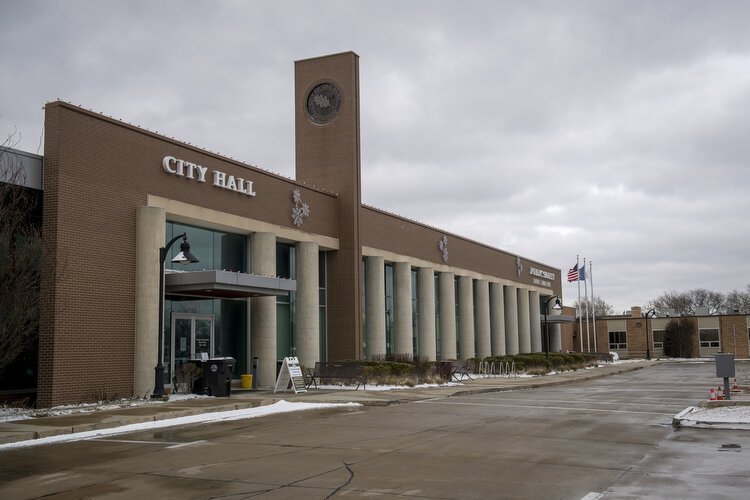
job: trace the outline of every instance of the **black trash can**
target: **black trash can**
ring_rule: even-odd
[[[202,375],[199,383],[201,388],[198,392],[217,397],[226,397],[231,395],[231,389],[232,375],[236,362],[234,358],[227,357],[221,358],[213,358],[202,361]]]

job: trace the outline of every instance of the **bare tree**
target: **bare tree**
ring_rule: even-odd
[[[691,358],[693,355],[694,338],[696,337],[696,327],[694,322],[687,318],[680,318],[679,320],[673,319],[668,322],[665,328],[664,337],[664,352],[666,356],[673,357]]]
[[[726,295],[724,305],[724,312],[730,314],[736,312],[744,314],[750,314],[750,285],[748,285],[745,291],[737,290],[733,290]]]
[[[711,316],[712,315],[717,314],[723,311],[725,298],[723,293],[712,291],[702,288],[689,290],[687,293],[689,296],[693,307],[693,311],[700,307],[706,308]]]
[[[41,229],[29,221],[29,216],[37,200],[23,186],[25,179],[25,171],[18,155],[13,148],[15,133],[10,135],[0,146],[0,283],[3,289],[0,298],[0,372],[26,350],[33,345],[38,336],[38,316],[41,246]]]
[[[646,307],[650,309],[654,309],[658,311],[664,311],[671,310],[681,315],[688,315],[693,314],[694,310],[691,297],[688,292],[679,292],[672,290],[663,293],[655,299],[650,300],[646,303]]]
[[[612,306],[599,296],[593,297],[593,301],[590,297],[587,299],[581,298],[579,303],[578,299],[573,304],[577,311],[580,311],[581,317],[586,317],[586,307],[588,304],[588,317],[591,317],[594,311],[597,318],[613,314],[614,310]]]

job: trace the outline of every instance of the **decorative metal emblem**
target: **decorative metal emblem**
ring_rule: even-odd
[[[448,263],[448,240],[446,235],[445,234],[441,240],[439,240],[438,247],[442,254],[442,258],[444,262]]]
[[[310,216],[310,209],[308,204],[301,199],[301,194],[299,189],[293,189],[293,200],[296,205],[292,208],[292,212],[291,214],[293,222],[297,227],[302,226],[304,219]]]
[[[523,270],[523,266],[522,265],[520,256],[517,256],[516,259],[517,274],[520,279]]]
[[[307,110],[308,114],[313,121],[317,123],[326,123],[332,120],[336,115],[340,109],[342,101],[341,92],[336,86],[330,83],[322,83],[314,88],[310,93],[307,100]]]

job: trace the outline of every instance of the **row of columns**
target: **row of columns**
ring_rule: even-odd
[[[316,242],[297,242],[296,247],[295,271],[297,284],[296,295],[296,306],[294,310],[295,340],[296,354],[303,366],[314,366],[320,359],[319,246]],[[277,333],[276,314],[277,300],[275,296],[249,298],[250,341],[248,347],[247,359],[249,364],[251,357],[258,357],[258,369],[257,374],[259,387],[270,387],[276,379],[277,343]],[[270,276],[276,276],[276,237],[274,233],[256,232],[249,236],[250,258],[247,266],[251,273]]]
[[[416,355],[425,360],[437,360],[437,338],[440,339],[440,359],[450,359],[494,356],[524,352],[542,352],[544,348],[540,296],[539,292],[466,276],[456,276],[451,272],[438,272],[438,281],[439,327],[436,323],[435,270],[429,267],[417,268],[418,354],[412,351],[412,320],[411,265],[405,262],[395,262],[393,266],[393,315],[394,333],[392,355]],[[382,256],[365,257],[365,337],[368,358],[383,358],[386,352],[385,260]],[[551,351],[560,349],[560,327],[550,326]]]
[[[436,360],[439,337],[441,358],[449,359],[490,356],[542,350],[538,292],[464,276],[458,277],[458,325],[456,319],[456,279],[452,272],[438,272],[438,297],[435,296],[435,270],[430,267],[417,268],[418,353],[413,353],[411,264],[397,261],[394,265],[394,345],[392,351],[396,354],[417,355],[426,360]],[[154,207],[140,207],[138,213],[137,235],[138,245],[136,352],[134,390],[136,394],[147,394],[153,387],[153,368],[156,363],[157,325],[159,312],[157,306],[158,274],[152,271],[158,266],[155,249],[163,243],[166,214],[165,209]],[[294,312],[296,354],[304,366],[313,366],[320,358],[319,247],[316,242],[297,242],[296,247],[296,306]],[[258,357],[258,385],[263,388],[272,385],[276,378],[277,340],[276,296],[248,298],[249,332],[247,363]],[[367,348],[370,357],[386,355],[385,278],[384,258],[375,256],[365,259],[366,291],[365,298]],[[248,236],[249,258],[247,268],[252,274],[276,276],[276,234],[269,232],[256,232]],[[551,337],[551,351],[560,350],[559,326]],[[436,323],[436,298],[439,305],[439,327]]]

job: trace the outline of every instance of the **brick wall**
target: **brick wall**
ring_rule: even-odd
[[[337,200],[335,196],[284,178],[61,102],[46,105],[45,131],[42,301],[40,306],[39,381],[38,404],[42,406],[131,395],[133,387],[135,319],[135,233],[136,207],[145,205],[149,194],[294,229],[291,217],[293,188],[301,189],[303,200],[310,204],[312,214],[305,222],[305,230],[333,237],[337,236]],[[192,162],[217,170],[253,181],[256,197],[213,187],[211,178],[203,183],[166,173],[162,168],[162,158],[168,155]]]

